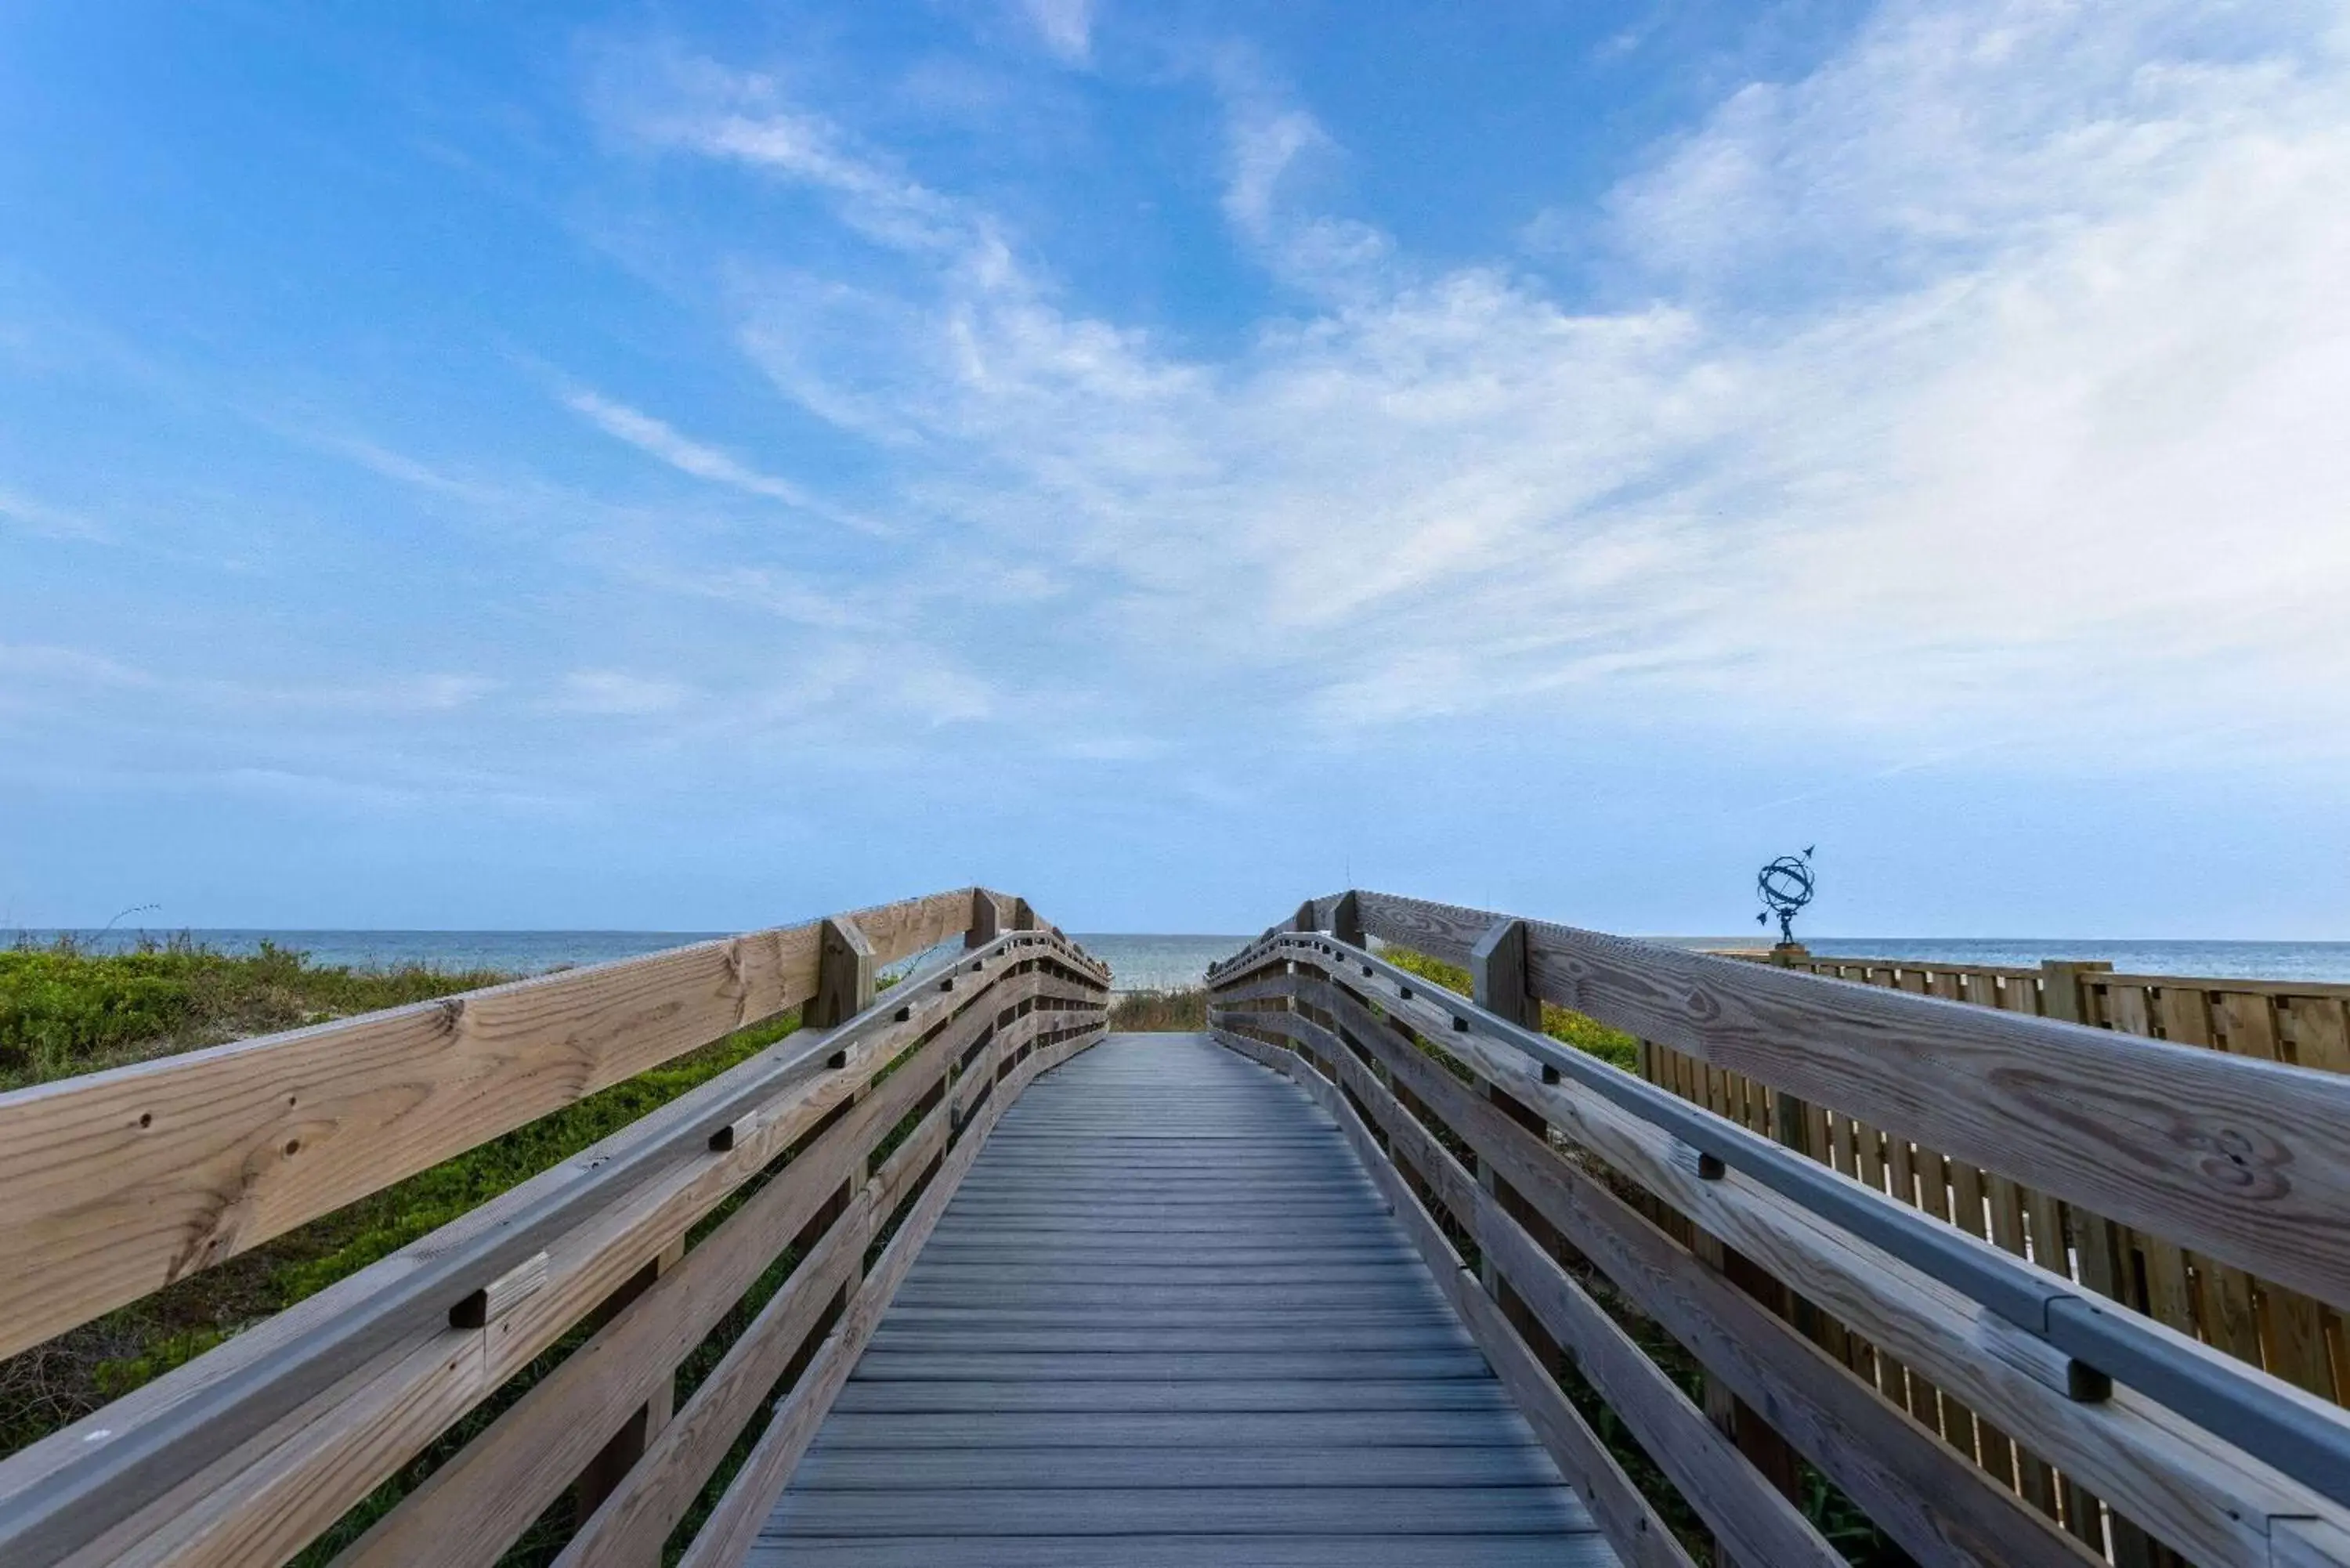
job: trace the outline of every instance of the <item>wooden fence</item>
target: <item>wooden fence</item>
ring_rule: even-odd
[[[2308,1068],[2312,988],[2241,987],[2270,1011],[2229,1000],[2237,986],[2145,977],[2085,977],[2083,1017],[2130,1018],[2132,987],[2155,993],[2147,1016],[2274,1021],[2276,1050],[2231,1053],[2118,1034],[2043,1015],[2039,971],[1995,971],[1976,1000],[2034,997],[2035,1006],[1951,1004],[1982,981],[1962,976],[1876,989],[1422,900],[1358,892],[1316,900],[1210,977],[1217,1035],[1305,1083],[1348,1130],[1502,1376],[1629,1563],[1688,1560],[1575,1399],[1602,1402],[1711,1533],[1722,1560],[1749,1565],[1836,1562],[1820,1501],[1831,1486],[1919,1563],[2350,1563],[2350,1421],[2339,1407],[2235,1354],[2292,1312],[2327,1313],[2350,1301],[2350,1077]],[[2113,1311],[2126,1234],[2139,1272],[2148,1245],[2175,1251],[2189,1285],[2187,1317]],[[1544,1001],[1575,1010],[1643,1040],[1644,1075],[1627,1075],[1538,1033]],[[1474,1002],[1441,991],[1367,950],[1372,937],[1470,968]],[[1626,1310],[1659,1327],[1703,1373],[1694,1397],[1635,1341]],[[2247,1301],[2257,1334],[2207,1344],[2197,1289],[2219,1324]]]
[[[564,1564],[656,1564],[739,1440],[748,1450],[683,1550],[695,1568],[737,1563],[994,1119],[1034,1076],[1101,1037],[1108,971],[1013,898],[964,889],[140,1064],[0,1096],[0,1354],[21,1349],[680,1054],[797,1006],[807,1026],[563,1163],[0,1464],[0,1563],[253,1564],[297,1555],[430,1447],[441,1462],[333,1560],[338,1563],[491,1564],[567,1490],[579,1505]],[[681,1404],[676,1370],[782,1262],[791,1271]],[[961,935],[964,946],[879,994],[874,971]],[[467,1417],[527,1373],[527,1392]]]

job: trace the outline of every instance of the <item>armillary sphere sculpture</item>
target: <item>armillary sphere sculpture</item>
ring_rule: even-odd
[[[1806,846],[1800,856],[1783,856],[1763,866],[1757,877],[1757,890],[1765,910],[1756,916],[1758,924],[1766,924],[1774,913],[1779,920],[1782,944],[1793,945],[1791,923],[1794,917],[1811,901],[1814,894],[1814,877],[1810,862],[1814,846]]]

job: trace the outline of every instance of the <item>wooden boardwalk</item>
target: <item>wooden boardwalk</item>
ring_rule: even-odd
[[[1617,1561],[1441,1296],[1333,1123],[1291,1084],[1197,1035],[1116,1035],[1040,1079],[1009,1109],[923,1250],[763,1532],[750,1560],[765,1564],[1539,1564],[1560,1568]]]
[[[236,1565],[333,1555],[339,1568],[493,1568],[525,1539],[570,1564],[741,1563],[1512,1563],[1845,1568],[1853,1548],[1941,1568],[2350,1567],[2350,986],[1898,964],[1844,980],[1364,888],[1311,899],[1207,971],[1207,1035],[1107,1036],[1112,974],[1017,896],[965,887],[0,1094],[0,1357],[10,1357],[743,1029],[796,1012],[802,1027],[411,1243],[0,1460],[0,1565]],[[1555,1005],[1639,1041],[1638,1075],[1540,1032]],[[1824,1481],[1850,1501],[1832,1541],[1803,1507]],[[1458,966],[1467,989],[1435,984],[1388,946]],[[1648,1457],[1638,1483],[1615,1458],[1619,1435]],[[1653,1331],[1687,1351],[1670,1368],[1645,1348]]]

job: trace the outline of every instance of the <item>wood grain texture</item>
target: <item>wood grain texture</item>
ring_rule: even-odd
[[[1541,1025],[1541,1000],[1531,989],[1528,969],[1527,930],[1523,920],[1498,920],[1482,934],[1471,948],[1470,968],[1473,1000],[1483,1008],[1514,1023],[1538,1029]]]
[[[342,1511],[462,1412],[515,1373],[577,1316],[582,1303],[608,1292],[618,1265],[565,1270],[566,1252],[556,1252],[556,1266],[568,1277],[598,1280],[604,1291],[573,1289],[563,1301],[533,1301],[505,1322],[511,1339],[487,1330],[470,1335],[438,1334],[403,1359],[381,1361],[316,1403],[317,1407],[271,1431],[255,1449],[209,1470],[77,1561],[233,1564],[283,1557]],[[629,1255],[618,1249],[659,1206],[650,1196],[577,1239],[568,1251],[590,1265]],[[422,1538],[440,1540],[428,1525]]]
[[[1645,1220],[1603,1183],[1476,1097],[1343,992],[1333,1004],[1341,1023],[1447,1124],[1495,1166],[1520,1195],[1589,1257],[1625,1293],[1817,1465],[1922,1564],[2081,1564],[2093,1560],[2020,1508],[2012,1495],[1983,1484],[1954,1452],[1931,1439],[1877,1394]],[[1479,1203],[1479,1244],[1501,1253],[1503,1271],[1515,1281],[1543,1271],[1547,1260],[1528,1252],[1522,1234],[1489,1202]]]
[[[848,1285],[874,1231],[879,1193],[870,1182],[790,1280],[761,1310],[619,1487],[581,1525],[557,1561],[566,1564],[659,1562],[663,1542],[700,1493],[707,1479],[832,1302]]]
[[[708,942],[204,1050],[0,1096],[0,1355],[10,1354],[251,1247],[531,1120],[806,1000],[814,992],[816,928],[813,923]],[[910,955],[965,927],[972,894],[962,889],[855,914],[883,962]]]
[[[875,992],[878,953],[853,918],[829,918],[819,923],[816,994],[803,1006],[806,1023],[813,1028],[833,1028],[846,1022],[869,1005]]]
[[[2331,1046],[2330,1021],[2339,1019],[2347,986],[2294,981],[2113,974],[2108,964],[2052,961],[2034,972],[1986,966],[1954,967],[1933,974],[1934,990],[1981,1005],[2050,1015],[2262,1061],[2285,1062],[2322,1070],[2350,1071],[2350,1061]],[[2156,1237],[2152,1247],[2085,1210],[2076,1218],[2092,1264],[2084,1281],[2302,1387],[2335,1399],[2334,1377],[2324,1349],[2331,1314],[2323,1302]],[[1882,961],[1811,961],[1803,965],[1816,972],[1885,983],[1892,977]],[[2029,1201],[2045,1204],[2049,1233],[2058,1230],[2056,1200],[2035,1193]],[[2129,1249],[2129,1277],[2119,1278],[2122,1248]],[[2306,1035],[2313,1050],[2303,1054],[2300,1043]],[[2149,1289],[2137,1287],[2141,1267]]]
[[[1528,922],[1533,982],[1544,998],[1817,1103],[1832,1104],[1903,1137],[1983,1167],[2334,1303],[2350,1301],[2350,1078],[1942,1001],[1536,922]],[[1364,892],[1359,902],[1368,932],[1462,963],[1495,918],[1488,912]]]

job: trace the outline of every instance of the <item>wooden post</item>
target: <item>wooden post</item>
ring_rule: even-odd
[[[617,1489],[673,1414],[675,1380],[672,1367],[650,1392],[648,1402],[634,1411],[578,1475],[573,1488],[576,1517],[584,1521]],[[586,1321],[590,1332],[618,1314],[683,1259],[685,1244],[681,1237],[608,1297]],[[659,1568],[660,1555],[657,1550],[644,1561],[643,1568]]]
[[[973,888],[972,919],[966,931],[964,944],[966,950],[975,949],[995,940],[1000,933],[1001,911],[993,894],[983,888]]]
[[[1741,1452],[1766,1480],[1791,1500],[1801,1501],[1801,1478],[1794,1449],[1751,1407],[1709,1371],[1703,1376],[1702,1407],[1712,1424],[1733,1441]],[[1691,1227],[1691,1250],[1698,1258],[1779,1316],[1791,1318],[1808,1336],[1816,1338],[1816,1316],[1773,1276],[1713,1236]],[[1776,1140],[1808,1156],[1811,1152],[1809,1106],[1794,1096],[1774,1090],[1769,1128]],[[1794,968],[1809,956],[1800,944],[1782,943],[1773,948],[1769,961],[1776,967]],[[1736,1564],[1717,1542],[1716,1568],[1757,1568],[1750,1564]]]
[[[1015,898],[1014,904],[1012,929],[1018,931],[1032,931],[1037,929],[1036,918],[1031,906],[1024,898]]]
[[[2111,972],[2112,963],[2103,961],[2043,961],[2041,966],[2043,1013],[2048,1017],[2082,1024],[2089,1022],[2080,978],[2085,972]]]
[[[2126,1301],[2127,1235],[2111,1220],[2067,1205],[2073,1231],[2072,1242],[2082,1284],[2109,1298]],[[2076,1024],[2091,1023],[2081,978],[2085,973],[2112,971],[2111,962],[2103,961],[2043,961],[2041,993],[2043,1015]],[[2066,1479],[2066,1524],[2071,1532],[2095,1548],[2104,1544],[2098,1499],[2068,1475]],[[2152,1547],[2141,1528],[2115,1515],[2112,1548],[2119,1568],[2143,1568],[2152,1561]]]
[[[1541,1027],[1542,1002],[1531,989],[1527,959],[1527,929],[1523,920],[1503,919],[1488,929],[1472,949],[1470,966],[1473,1001],[1482,1009],[1534,1030]],[[1575,1262],[1559,1233],[1498,1176],[1490,1162],[1480,1154],[1474,1161],[1478,1183],[1551,1257]],[[1564,1354],[1502,1277],[1489,1251],[1481,1257],[1481,1283],[1503,1308],[1505,1317],[1554,1371],[1563,1365]],[[1548,1126],[1535,1110],[1489,1082],[1480,1081],[1483,1097],[1548,1144]]]
[[[1295,931],[1309,933],[1320,929],[1315,899],[1309,899],[1300,904],[1294,919],[1293,928]]]
[[[1804,1157],[1817,1158],[1824,1151],[1814,1147],[1812,1106],[1795,1096],[1774,1088],[1771,1130],[1774,1140]],[[1810,1303],[1778,1287],[1766,1301],[1783,1316],[1790,1315],[1801,1333],[1816,1342],[1819,1338],[1819,1317]],[[1773,966],[1785,968],[1808,968],[1809,951],[1798,942],[1775,943],[1770,954]]]
[[[1523,920],[1502,919],[1490,928],[1473,947],[1470,965],[1473,998],[1480,1007],[1537,1032],[1541,1026],[1541,1002],[1531,990],[1528,968],[1527,931]]]
[[[1339,943],[1360,949],[1367,947],[1367,939],[1362,925],[1357,895],[1354,890],[1348,890],[1340,896],[1334,908],[1331,922],[1331,933]]]
[[[803,1022],[814,1028],[836,1028],[869,1005],[876,992],[874,949],[852,920],[827,919],[822,924],[819,943],[817,995],[807,1004]]]

